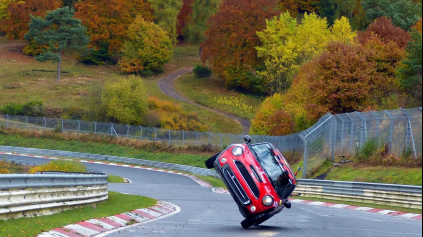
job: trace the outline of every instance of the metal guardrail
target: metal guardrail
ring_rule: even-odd
[[[422,209],[422,186],[395,185],[389,184],[363,183],[359,182],[348,182],[319,180],[303,180],[303,179],[299,181],[299,185],[296,191],[300,193],[305,197],[309,197],[322,198],[332,200],[338,200],[362,203],[370,203],[383,205],[394,206],[416,209]]]
[[[5,219],[27,217],[45,215],[51,214],[83,205],[91,204],[107,200],[108,196],[107,188],[108,184],[107,179],[108,175],[58,174],[39,174],[29,175],[14,174],[10,175],[0,175],[0,219]]]

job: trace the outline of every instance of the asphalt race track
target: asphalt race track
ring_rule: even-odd
[[[107,235],[109,237],[142,237],[146,236],[157,237],[262,237],[269,236],[292,237],[296,236],[307,237],[410,237],[422,236],[422,222],[418,221],[355,211],[299,204],[294,204],[291,210],[285,210],[261,226],[245,230],[241,226],[242,217],[239,213],[236,205],[230,195],[213,193],[211,188],[202,187],[189,178],[177,175],[146,170],[93,164],[86,164],[89,169],[101,170],[105,173],[116,175],[130,179],[133,184],[110,184],[108,190],[131,194],[147,196],[174,204],[180,207],[181,211],[173,216]],[[8,158],[41,162],[47,162],[49,160],[26,157],[8,156]]]

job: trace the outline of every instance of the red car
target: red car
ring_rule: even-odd
[[[285,208],[291,208],[291,204],[288,199],[290,198],[297,185],[295,176],[286,160],[277,148],[269,143],[251,144],[251,137],[245,135],[246,144],[235,144],[231,145],[222,152],[212,157],[206,162],[206,166],[210,169],[214,168],[221,177],[238,206],[241,213],[245,219],[241,224],[243,228],[247,229],[254,225],[259,225],[279,213]]]

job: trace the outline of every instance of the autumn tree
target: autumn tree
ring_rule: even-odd
[[[394,25],[406,30],[410,30],[410,29],[422,16],[422,10],[421,6],[414,1],[410,0],[363,0],[362,4],[365,11],[368,23],[371,23],[375,20],[383,16],[392,19]]]
[[[321,0],[296,0],[298,1],[292,0],[278,0],[278,4],[281,11],[284,12],[289,11],[289,12],[293,17],[297,18],[298,13],[300,12],[305,13],[319,13],[320,9],[319,9],[318,5]]]
[[[271,94],[278,92],[286,91],[289,88],[293,78],[297,73],[300,67],[305,63],[324,51],[329,42],[336,41],[348,43],[354,41],[356,34],[351,28],[347,18],[343,18],[336,20],[333,28],[329,28],[326,19],[319,18],[316,14],[305,14],[304,18],[301,24],[297,24],[297,20],[290,16],[289,12],[285,12],[279,18],[275,18],[267,21],[267,28],[263,31],[257,33],[260,38],[262,45],[256,48],[258,52],[258,56],[263,58],[266,66],[266,70],[259,72],[259,75],[267,80],[269,84]]]
[[[153,21],[153,14],[149,3],[145,0],[134,0],[130,1],[122,0],[111,0],[107,1],[97,0],[86,0],[78,2],[75,6],[76,10],[75,17],[82,20],[83,25],[87,27],[91,42],[91,47],[98,49],[101,44],[108,44],[109,55],[120,51],[123,42],[127,37],[127,31],[137,15],[141,15],[146,21]]]
[[[104,87],[101,96],[101,100],[106,109],[109,118],[117,122],[126,124],[139,125],[142,123],[141,119],[148,111],[148,100],[145,87],[141,78],[133,75],[126,78],[121,78],[113,82],[107,82]]]
[[[38,61],[44,62],[50,60],[58,62],[57,74],[57,78],[56,82],[60,82],[60,78],[62,58],[62,54],[66,51],[82,51],[89,44],[89,36],[86,35],[86,28],[81,25],[81,20],[74,18],[74,10],[67,7],[48,12],[45,18],[31,16],[31,22],[29,25],[30,30],[28,34],[25,35],[25,39],[29,40],[34,39],[38,45],[48,45],[48,48],[44,52],[34,58]]]
[[[178,36],[184,36],[184,30],[187,26],[188,25],[188,21],[191,19],[193,12],[192,4],[194,3],[194,0],[183,0],[183,5],[179,14],[177,18],[178,19],[177,24],[177,32]]]
[[[367,44],[367,42],[372,40],[375,38],[379,38],[383,43],[387,43],[391,41],[395,42],[399,47],[404,48],[408,45],[408,42],[412,39],[409,33],[399,27],[394,26],[393,22],[389,19],[385,17],[380,18],[375,20],[364,32],[360,32],[358,38],[361,44]]]
[[[172,42],[166,32],[160,27],[152,22],[145,21],[143,17],[138,16],[128,30],[127,35],[128,39],[124,43],[121,51],[122,57],[121,61],[119,63],[120,68],[126,73],[140,73],[144,71],[162,71],[163,65],[170,60],[173,52]]]
[[[205,33],[209,27],[208,22],[209,18],[217,12],[220,5],[223,0],[206,0],[208,1],[200,0],[195,0],[192,4],[192,14],[190,18],[189,18],[183,31],[184,36],[186,41],[193,44],[203,43],[206,38]]]
[[[260,60],[257,56],[256,48],[260,42],[256,32],[263,30],[266,26],[265,20],[273,17],[279,14],[277,7],[277,2],[274,0],[247,0],[243,1],[235,0],[225,0],[221,5],[218,12],[210,18],[210,27],[205,33],[207,38],[204,44],[202,44],[203,50],[202,59],[203,63],[209,62],[215,73],[226,78],[226,84],[228,88],[246,89],[244,83],[248,84],[247,80],[252,76],[246,74],[260,64]],[[242,78],[238,78],[241,74]]]
[[[7,10],[10,2],[14,1],[16,0],[0,0],[0,21],[4,18],[8,16]]]
[[[402,63],[398,70],[398,74],[401,83],[404,89],[419,102],[419,106],[422,106],[422,33],[415,29],[412,33],[412,40],[409,44],[407,48],[408,55],[406,59]]]
[[[6,17],[3,18],[0,22],[0,29],[7,34],[8,39],[23,39],[26,33],[28,33],[29,29],[28,25],[31,20],[30,16],[40,17],[44,17],[48,11],[51,11],[61,7],[62,3],[61,0],[53,0],[49,1],[41,0],[28,0],[24,1],[12,1],[8,4]]]
[[[183,0],[148,0],[154,12],[155,17],[154,22],[165,30],[168,34],[173,43],[176,43],[177,39],[177,18],[183,5]]]
[[[421,34],[422,32],[422,19],[420,19],[413,27],[413,29],[419,31]]]

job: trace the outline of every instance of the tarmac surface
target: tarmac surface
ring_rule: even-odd
[[[240,224],[242,217],[239,213],[236,205],[230,195],[214,193],[210,187],[203,187],[188,177],[167,173],[145,170],[96,164],[86,164],[89,169],[96,169],[108,174],[117,175],[131,180],[132,184],[109,184],[109,190],[125,193],[150,197],[176,205],[181,209],[179,213],[156,221],[107,235],[111,237],[119,236],[138,237],[148,236],[157,237],[243,237],[271,236],[332,237],[332,236],[349,237],[407,237],[422,236],[422,222],[395,217],[349,210],[293,203],[292,209],[286,210],[259,226],[246,230],[242,229]],[[8,155],[8,159],[14,159],[34,161],[44,163],[50,160],[29,157]]]

